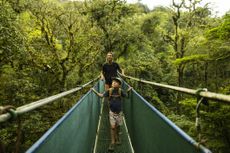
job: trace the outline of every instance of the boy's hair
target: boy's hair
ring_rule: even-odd
[[[121,85],[122,85],[122,79],[118,77],[114,77],[113,76],[112,81],[116,81],[117,82]]]

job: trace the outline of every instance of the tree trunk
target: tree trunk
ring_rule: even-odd
[[[21,140],[21,132],[22,134],[21,129],[21,121],[19,117],[17,123],[18,123],[17,132],[17,138],[15,148],[15,153],[19,153],[20,152]]]
[[[218,71],[217,68],[217,62],[215,60],[215,92],[217,92],[218,88],[218,77],[217,74],[218,76],[217,71]]]
[[[0,139],[0,153],[5,153],[5,147],[3,143],[2,143]]]
[[[183,76],[184,70],[184,66],[180,64],[178,68],[177,67],[178,77],[178,86],[181,87],[183,86]]]
[[[204,75],[205,88],[206,87],[208,87],[208,62],[205,62]]]

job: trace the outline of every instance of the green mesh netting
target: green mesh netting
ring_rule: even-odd
[[[96,95],[89,91],[85,96],[81,98],[75,106],[70,110],[50,129],[26,152],[47,153],[88,153],[92,152],[96,135],[98,120],[99,115],[100,111],[100,106],[99,99]],[[98,82],[95,88],[100,91],[103,91],[103,84]]]
[[[134,149],[136,153],[194,153],[208,152],[210,151],[203,147],[198,148],[194,146],[195,141],[192,139],[174,124],[147,102],[144,98],[140,96],[137,92],[133,91],[130,95],[130,98],[126,98],[124,104],[124,112],[129,133]],[[128,84],[125,84],[126,89]]]

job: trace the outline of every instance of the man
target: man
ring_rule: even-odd
[[[108,90],[111,86],[112,82],[112,78],[114,78],[118,76],[117,71],[118,71],[123,74],[123,72],[120,67],[116,62],[113,62],[113,56],[112,52],[108,52],[106,58],[106,62],[103,66],[101,74],[101,80],[105,80],[105,90]]]

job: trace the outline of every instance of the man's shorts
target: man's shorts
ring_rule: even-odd
[[[110,87],[112,84],[112,79],[105,79],[105,84],[109,85]]]
[[[121,112],[118,114],[115,113],[111,111],[109,113],[109,117],[111,126],[120,125],[118,126],[122,125],[122,112]]]

